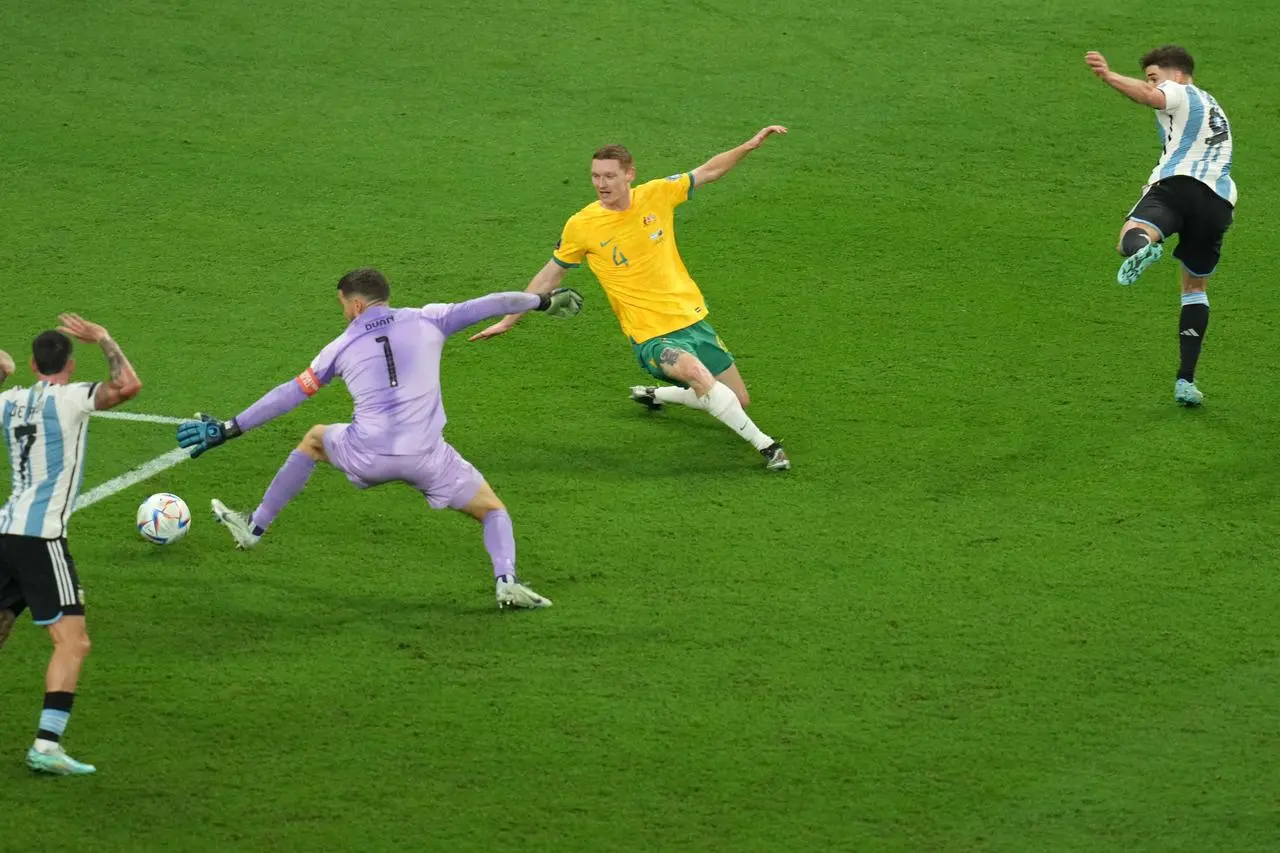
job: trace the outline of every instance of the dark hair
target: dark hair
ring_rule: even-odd
[[[614,160],[618,161],[624,170],[632,167],[633,163],[633,159],[631,154],[627,148],[618,144],[611,144],[598,149],[593,155],[593,160]]]
[[[347,298],[359,296],[371,301],[384,302],[388,301],[390,297],[390,286],[385,276],[375,268],[362,268],[349,272],[338,281],[337,289]]]
[[[1194,60],[1186,49],[1177,45],[1164,45],[1148,52],[1140,58],[1141,69],[1154,65],[1160,68],[1171,68],[1180,70],[1190,76],[1194,70]]]
[[[65,369],[72,354],[72,343],[69,337],[58,331],[52,330],[43,332],[35,338],[32,344],[32,352],[36,365],[37,371],[42,375],[50,376],[60,373]]]

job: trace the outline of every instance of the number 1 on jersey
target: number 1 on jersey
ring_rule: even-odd
[[[393,353],[387,336],[377,336],[374,341],[382,344],[387,365],[389,386],[392,387],[398,387],[398,381],[396,368]]]

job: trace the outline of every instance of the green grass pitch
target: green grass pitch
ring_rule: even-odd
[[[231,415],[304,366],[343,325],[331,290],[348,268],[379,265],[404,305],[520,288],[546,259],[565,218],[591,199],[586,158],[605,141],[629,144],[643,179],[690,168],[774,121],[792,128],[678,212],[680,247],[751,387],[757,423],[786,441],[797,469],[769,477],[751,450],[698,412],[644,413],[625,399],[641,375],[590,273],[572,274],[588,308],[570,324],[533,318],[499,341],[449,344],[443,368],[450,440],[487,475],[515,518],[522,574],[557,603],[548,613],[497,615],[479,529],[396,485],[358,494],[333,470],[320,470],[257,552],[240,555],[206,513],[210,496],[251,508],[306,427],[349,417],[340,385],[260,431],[77,514],[71,531],[95,638],[68,734],[69,751],[101,768],[92,780],[34,779],[20,761],[36,721],[48,640],[24,620],[0,657],[0,850],[744,851],[1274,851],[1280,843],[1277,524],[1277,307],[1272,246],[1279,227],[1278,6],[1263,0],[1199,0],[1148,10],[1097,0],[946,0],[923,4],[652,0],[647,3],[241,2],[13,0],[0,14],[0,269],[5,277],[0,346],[17,353],[63,309],[110,327],[146,383],[131,412]],[[1177,265],[1164,260],[1133,289],[1114,285],[1116,230],[1158,153],[1152,116],[1095,81],[1081,59],[1093,47],[1131,74],[1142,51],[1169,40],[1186,44],[1234,123],[1242,204],[1210,293],[1214,310],[1200,371],[1204,410],[1175,408]],[[99,421],[91,429],[89,488],[172,448],[170,427]],[[137,502],[161,489],[183,495],[197,516],[190,536],[172,549],[148,546],[130,528]],[[82,375],[102,374],[102,357],[80,348]]]

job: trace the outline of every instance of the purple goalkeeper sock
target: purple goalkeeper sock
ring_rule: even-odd
[[[485,547],[492,560],[494,577],[498,579],[506,578],[513,581],[515,577],[515,563],[516,549],[511,518],[506,510],[493,510],[486,514],[483,521],[483,533]]]
[[[315,467],[316,462],[304,453],[293,451],[282,466],[268,488],[259,507],[253,513],[250,520],[254,527],[254,535],[262,535],[270,525],[277,514],[303,489]]]

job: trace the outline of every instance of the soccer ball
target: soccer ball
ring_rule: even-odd
[[[181,498],[169,493],[158,493],[147,498],[140,506],[137,513],[137,528],[142,537],[155,544],[164,545],[172,544],[183,538],[190,528],[191,516],[188,506]]]

